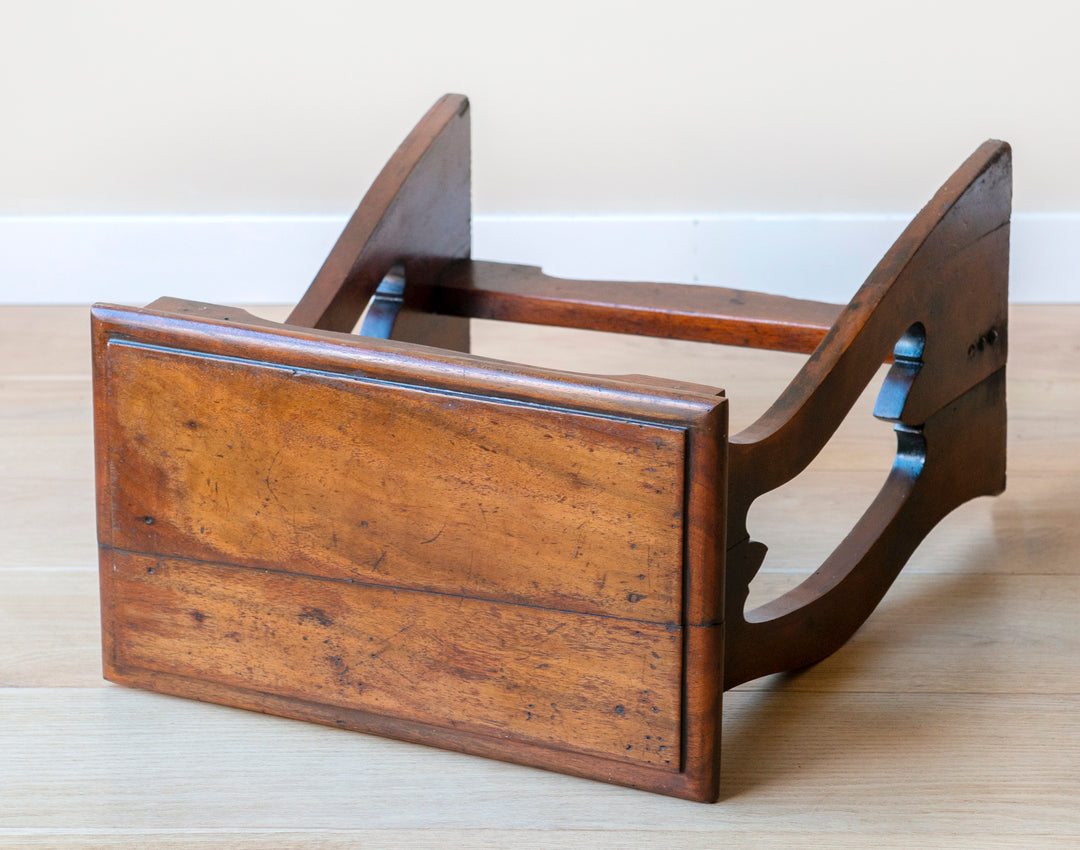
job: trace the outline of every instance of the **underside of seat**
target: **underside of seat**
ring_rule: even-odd
[[[287,322],[269,322],[232,308],[163,297],[145,308],[94,307],[95,427],[105,672],[117,682],[420,742],[699,800],[717,799],[722,691],[752,678],[813,664],[838,649],[870,615],[918,544],[938,521],[969,498],[1001,492],[1005,482],[1005,381],[1011,157],[1007,144],[987,141],[967,160],[918,214],[846,307],[707,286],[564,280],[530,267],[471,259],[469,104],[448,94],[420,121],[375,182]],[[745,526],[753,500],[793,479],[814,459],[885,361],[891,363],[874,415],[894,424],[898,451],[886,483],[847,537],[806,581],[777,600],[747,612],[748,587],[767,553]],[[471,317],[803,352],[809,359],[776,401],[750,428],[728,435],[726,398],[717,388],[639,375],[599,377],[489,360],[468,353]]]

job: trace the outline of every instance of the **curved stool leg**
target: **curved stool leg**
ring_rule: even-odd
[[[351,333],[367,304],[381,287],[383,321],[365,329],[368,335],[418,342],[453,350],[468,351],[468,325],[465,319],[434,314],[429,303],[435,279],[450,261],[470,256],[470,135],[468,98],[450,93],[441,98],[419,122],[376,178],[304,296],[288,318],[288,324]],[[394,277],[403,276],[409,285],[393,293]]]
[[[1008,239],[1011,198],[1011,158],[1007,144],[988,141],[958,170],[901,236],[778,401],[760,420],[730,440],[729,453],[728,551],[726,568],[725,689],[759,676],[812,664],[837,650],[869,616],[915,548],[937,522],[964,501],[1004,490]],[[896,340],[894,362],[878,399],[875,416],[897,423],[898,453],[887,482],[859,522],[818,571],[793,591],[752,612],[743,612],[749,584],[765,556],[765,546],[749,539],[745,518],[754,499],[788,481],[805,468],[827,442]]]

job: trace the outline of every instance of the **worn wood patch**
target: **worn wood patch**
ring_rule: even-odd
[[[111,526],[117,548],[524,603],[666,623],[680,623],[683,529],[684,433],[681,429],[572,412],[511,404],[313,372],[113,342],[108,345],[107,400]]]
[[[470,733],[521,740],[677,772],[679,767],[681,628],[384,587],[113,551],[103,562],[109,588],[112,648],[117,665],[170,673],[276,695],[409,719]]]

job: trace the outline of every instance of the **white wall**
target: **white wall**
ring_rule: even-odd
[[[632,214],[914,212],[979,142],[991,135],[1014,143],[1017,212],[1037,213],[1073,238],[1079,233],[1076,218],[1044,215],[1080,212],[1080,108],[1080,64],[1074,52],[1080,14],[1077,3],[836,0],[789,2],[618,2],[547,0],[541,3],[474,0],[279,3],[254,0],[195,2],[3,0],[0,13],[0,243],[10,255],[27,242],[10,228],[38,215],[159,214],[320,214],[344,217],[413,122],[444,91],[464,91],[473,101],[474,207],[478,215],[606,213]],[[35,261],[28,254],[15,263],[0,256],[0,302],[44,285],[13,276]]]

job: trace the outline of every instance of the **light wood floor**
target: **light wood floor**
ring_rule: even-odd
[[[801,674],[752,682],[724,696],[722,802],[701,805],[398,742],[112,686],[99,673],[87,310],[0,307],[0,847],[427,848],[482,847],[699,848],[1080,847],[1080,370],[1080,307],[1022,307],[1013,309],[1009,374],[1009,489],[1001,498],[976,500],[951,515],[923,544],[869,623],[837,655]],[[761,500],[750,517],[752,534],[772,547],[753,593],[760,600],[794,585],[840,540],[884,479],[894,446],[889,427],[869,417],[869,394],[816,464],[791,485]],[[583,371],[668,375],[727,388],[734,428],[752,422],[798,368],[798,356],[477,322],[474,334],[477,353]],[[253,308],[257,314],[281,319],[277,308]]]

